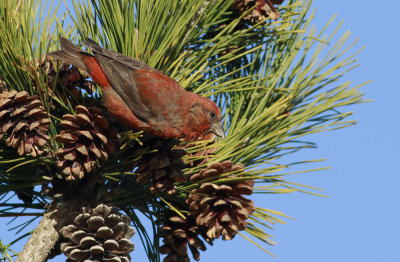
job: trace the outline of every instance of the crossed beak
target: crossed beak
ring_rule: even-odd
[[[213,133],[217,136],[223,137],[221,138],[224,139],[225,137],[225,133],[222,125],[222,121],[218,122],[216,122],[212,123],[210,130]]]

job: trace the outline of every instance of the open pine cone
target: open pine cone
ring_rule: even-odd
[[[137,170],[135,171],[139,174],[137,181],[142,184],[151,183],[150,187],[151,193],[156,193],[165,192],[169,194],[175,194],[175,188],[173,183],[178,182],[185,182],[187,179],[181,170],[185,166],[182,160],[182,156],[185,155],[185,151],[180,149],[171,149],[179,142],[176,140],[169,140],[158,138],[151,138],[144,142],[144,146],[148,146],[150,150],[155,150],[155,153],[144,154]]]
[[[28,153],[35,157],[44,153],[43,147],[49,143],[50,138],[47,134],[48,127],[51,122],[47,115],[47,112],[40,101],[37,96],[31,96],[25,91],[18,92],[14,90],[10,91],[3,91],[0,95],[0,138],[1,140],[6,133],[7,138],[6,143],[9,147],[17,148],[19,156]]]
[[[185,159],[185,164],[189,164],[191,166],[199,166],[204,164],[208,162],[217,149],[217,147],[212,147],[213,144],[215,144],[215,138],[216,138],[215,134],[211,133],[210,133],[202,137],[199,138],[198,141],[210,141],[209,143],[201,145],[202,146],[196,150],[198,151],[190,153],[187,153]],[[197,145],[193,143],[188,143],[190,144],[185,145],[185,148],[193,147]]]
[[[83,208],[81,213],[74,218],[74,223],[63,227],[60,232],[63,238],[60,247],[61,251],[68,257],[69,261],[82,261],[89,262],[93,261],[116,262],[130,262],[130,257],[129,253],[134,250],[134,245],[129,239],[134,235],[134,230],[130,225],[130,218],[120,213],[116,207],[110,207],[101,203],[95,209],[87,208]]]
[[[184,219],[175,213],[169,212],[167,216],[164,220],[164,224],[161,229],[165,235],[163,241],[164,245],[160,246],[160,252],[163,254],[167,254],[163,261],[166,262],[182,262],[180,261],[189,262],[190,260],[188,254],[188,246],[191,251],[193,257],[197,262],[200,258],[199,250],[205,251],[206,249],[204,242],[200,238],[200,232],[199,228],[196,224],[194,219],[190,217]],[[208,244],[212,245],[212,241],[208,237],[203,237]]]
[[[251,23],[255,24],[268,18],[271,18],[272,20],[276,20],[280,18],[280,13],[275,9],[274,5],[280,4],[285,0],[236,0],[230,8],[234,10],[238,10],[242,14],[252,8],[257,4],[259,5],[254,8],[251,12],[244,16],[244,19],[250,19]]]
[[[5,82],[0,78],[0,92],[7,91],[7,86]]]
[[[240,164],[232,165],[231,161],[223,161],[225,162],[212,164],[211,166],[200,171],[200,173],[194,175],[189,179],[193,182],[201,183],[200,187],[191,191],[187,199],[190,211],[190,215],[196,219],[196,222],[199,227],[205,227],[207,236],[212,239],[218,238],[222,235],[223,240],[229,240],[233,239],[237,232],[246,229],[248,216],[254,212],[254,202],[241,196],[252,194],[252,188],[254,184],[254,180],[245,180],[232,182],[220,183],[204,182],[200,182],[205,179],[219,176],[223,174],[244,169],[244,165]],[[227,178],[233,177],[240,178],[240,176],[230,174]]]
[[[109,156],[115,149],[116,133],[115,129],[111,127],[105,116],[101,114],[101,110],[94,107],[88,109],[81,105],[75,107],[76,115],[69,114],[65,114],[59,125],[64,129],[55,138],[56,141],[64,144],[64,148],[59,148],[56,153],[59,159],[58,166],[67,180],[74,180],[77,178],[83,178],[86,173],[90,173],[95,169],[96,161],[101,162],[107,160]]]
[[[76,67],[72,66],[69,64],[50,58],[47,58],[42,62],[37,61],[35,66],[39,66],[47,76],[47,83],[50,89],[54,91],[57,89],[61,90],[62,89],[61,85],[67,89],[72,97],[76,99],[81,97],[81,92],[79,88],[84,90],[90,94],[95,90],[93,82],[88,80],[89,76],[86,72],[81,71]],[[60,82],[55,82],[57,75]],[[66,102],[66,97],[60,97]]]

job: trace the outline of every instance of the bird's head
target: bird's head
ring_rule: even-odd
[[[192,111],[198,111],[194,114],[201,115],[201,117],[197,119],[203,119],[204,121],[204,125],[206,128],[206,133],[214,133],[214,134],[223,138],[225,137],[225,134],[222,123],[222,119],[220,111],[216,104],[210,100],[202,97],[201,102],[199,103],[195,103],[192,107]]]

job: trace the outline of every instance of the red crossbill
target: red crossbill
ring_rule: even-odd
[[[122,124],[129,128],[137,130],[142,130],[154,136],[165,138],[182,138],[187,141],[194,141],[211,133],[224,137],[221,114],[214,102],[197,94],[184,90],[175,80],[151,67],[137,60],[114,51],[103,48],[93,41],[89,39],[82,44],[92,50],[93,55],[83,51],[65,38],[60,38],[61,50],[49,53],[50,56],[85,70],[102,89],[105,105],[111,114]]]

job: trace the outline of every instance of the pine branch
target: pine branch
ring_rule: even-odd
[[[51,253],[51,249],[52,250],[59,239],[59,231],[64,225],[68,223],[68,214],[71,212],[70,203],[64,203],[60,201],[60,199],[55,198],[50,206],[48,210],[44,215],[41,221],[34,231],[32,235],[28,241],[19,255],[16,261],[24,262],[27,261],[36,261],[38,262],[47,261],[48,257]]]
[[[2,213],[4,214],[0,214],[0,217],[13,217],[30,216],[41,216],[44,214],[42,213]]]

